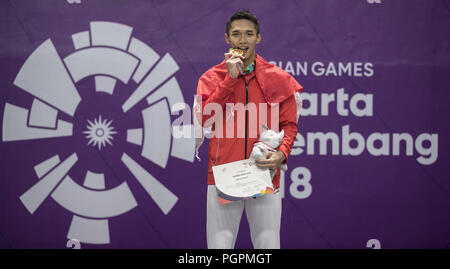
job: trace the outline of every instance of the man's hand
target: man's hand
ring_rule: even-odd
[[[265,156],[265,158],[260,159],[255,162],[258,167],[263,168],[268,168],[271,170],[275,170],[281,166],[283,161],[286,159],[284,154],[281,150],[276,152],[268,152]]]
[[[244,62],[243,64],[244,57],[236,53],[225,53],[224,55],[225,57],[228,74],[233,78],[237,78],[242,70],[244,69]]]

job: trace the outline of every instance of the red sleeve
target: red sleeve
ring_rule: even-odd
[[[211,103],[216,103],[220,105],[224,109],[227,101],[230,95],[233,91],[234,85],[239,81],[226,74],[225,79],[217,84],[213,82],[213,80],[207,76],[202,76],[199,80],[197,90],[197,98],[201,98],[197,102],[201,101],[201,110],[202,113],[205,106]],[[210,127],[204,125],[206,121],[215,115],[205,115],[197,113],[196,114],[198,120],[201,116],[202,127]]]
[[[283,101],[280,105],[280,120],[279,124],[280,126],[280,130],[284,130],[284,136],[278,150],[283,152],[286,158],[285,162],[286,162],[294,144],[294,140],[297,134],[297,108],[295,99],[293,95],[292,96]]]

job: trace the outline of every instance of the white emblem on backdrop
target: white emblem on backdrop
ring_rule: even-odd
[[[89,125],[87,126],[87,130],[82,133],[86,134],[86,138],[89,139],[88,145],[98,146],[99,150],[106,146],[106,143],[112,145],[112,141],[113,139],[112,135],[117,133],[111,125],[112,121],[113,120],[107,121],[106,118],[103,122],[100,114],[99,118],[94,120],[94,123],[88,120]]]
[[[379,240],[377,239],[369,239],[366,244],[367,249],[368,248],[375,249],[381,249],[381,244]]]
[[[81,100],[75,84],[85,78],[93,76],[95,83],[95,91],[113,95],[117,79],[127,85],[131,79],[137,83],[137,87],[123,104],[121,108],[123,113],[127,113],[137,104],[145,99],[149,107],[142,110],[143,122],[142,128],[125,130],[128,143],[141,147],[141,157],[165,169],[170,156],[193,163],[195,152],[195,144],[194,137],[177,139],[172,136],[172,128],[188,132],[193,129],[193,125],[172,126],[170,115],[184,108],[184,99],[179,85],[174,75],[180,68],[168,52],[162,57],[143,42],[132,36],[132,28],[116,22],[90,22],[90,30],[72,34],[75,51],[62,60],[51,40],[47,39],[31,54],[21,68],[15,79],[14,84],[34,97],[30,110],[10,103],[5,104],[3,117],[2,138],[4,142],[73,136],[73,123],[58,119],[58,113],[64,113],[73,117]],[[61,159],[58,154],[35,165],[34,169],[39,180],[19,198],[32,215],[49,195],[58,203],[74,214],[67,236],[68,239],[75,238],[84,243],[97,244],[110,244],[110,238],[108,218],[123,214],[136,207],[137,203],[127,183],[123,182],[113,189],[105,190],[105,178],[103,173],[86,172],[83,187],[76,183],[68,174],[78,160],[78,154],[74,153]],[[128,154],[124,152],[121,158],[122,163],[126,166],[164,214],[168,214],[177,202],[179,198]],[[103,119],[100,114],[97,118],[89,120],[84,133],[87,140],[87,146],[95,146],[100,150],[107,145],[112,146],[113,135],[120,131],[111,125],[114,119]]]

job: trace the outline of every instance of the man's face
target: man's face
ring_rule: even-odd
[[[244,56],[245,57],[244,64],[248,65],[254,60],[255,56],[255,46],[260,42],[261,38],[260,34],[256,34],[256,28],[254,23],[248,20],[244,19],[238,19],[240,20],[235,20],[231,23],[231,27],[228,33],[225,34],[225,39],[228,44],[233,48],[237,48],[241,49],[245,51]]]

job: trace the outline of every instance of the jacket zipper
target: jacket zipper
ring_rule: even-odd
[[[250,78],[248,82],[247,83],[244,77],[244,79],[246,92],[246,96],[245,113],[245,144],[244,155],[244,159],[247,159],[247,155],[248,131],[248,87],[250,80],[254,78],[254,76]]]
[[[245,113],[245,140],[244,159],[247,159],[247,147],[248,131],[247,133],[248,125],[248,83],[246,83],[246,96]]]

